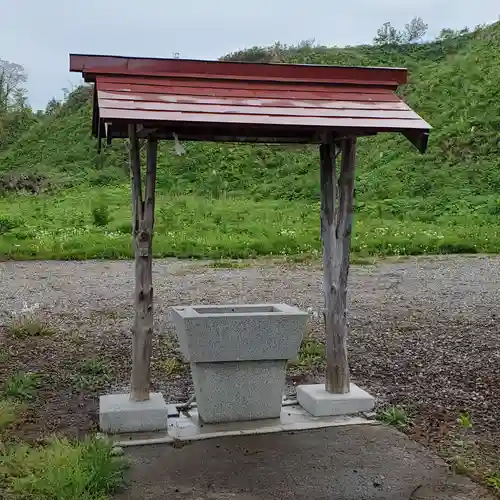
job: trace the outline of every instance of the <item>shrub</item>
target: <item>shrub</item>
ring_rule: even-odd
[[[19,227],[20,223],[19,221],[5,215],[0,215],[0,235],[4,234],[8,232],[17,227]]]
[[[100,227],[105,227],[112,221],[109,211],[108,207],[105,205],[99,205],[101,206],[94,207],[92,211],[93,222],[95,226]]]

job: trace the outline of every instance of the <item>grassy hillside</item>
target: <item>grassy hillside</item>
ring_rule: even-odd
[[[228,56],[224,59],[263,60],[324,64],[393,65],[409,67],[411,83],[401,90],[405,100],[433,125],[428,154],[420,156],[403,137],[387,135],[360,140],[354,251],[365,254],[479,251],[500,251],[500,100],[497,95],[500,78],[500,23],[458,38],[426,44],[391,47],[353,47],[342,49],[310,46],[255,48]],[[268,254],[318,254],[319,181],[317,148],[186,143],[187,154],[181,157],[174,155],[171,143],[162,144],[159,159],[157,235],[155,245],[157,255],[208,257],[241,257]],[[129,193],[126,170],[127,152],[124,144],[116,140],[98,159],[95,142],[90,136],[90,108],[88,91],[79,88],[54,115],[46,117],[0,155],[0,189],[5,190],[0,202],[0,255],[13,258],[36,257],[50,258],[125,257],[130,255]]]

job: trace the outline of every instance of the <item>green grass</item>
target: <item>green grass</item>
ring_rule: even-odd
[[[61,438],[53,440],[46,446],[35,447],[21,444],[9,446],[0,446],[0,495],[3,489],[14,498],[44,500],[66,500],[70,499],[87,500],[107,500],[123,483],[123,471],[126,464],[124,460],[113,456],[111,444],[101,439],[89,438],[75,443]]]
[[[239,198],[209,199],[196,196],[173,196],[159,193],[157,200],[157,213],[153,247],[155,257],[239,259],[270,255],[276,256],[303,255],[314,258],[320,256],[319,225],[319,206],[318,202],[271,200],[258,201]],[[50,196],[11,196],[0,199],[0,213],[14,221],[16,226],[0,235],[0,257],[11,259],[57,259],[124,258],[132,257],[130,223],[129,186],[102,187],[85,190],[67,190],[56,199]],[[495,253],[500,251],[500,218],[490,213],[492,197],[482,196],[467,206],[467,200],[461,200],[461,208],[444,206],[441,213],[438,205],[447,205],[432,199],[420,200],[393,200],[363,205],[357,210],[351,249],[360,257],[374,255],[411,255],[427,253]],[[106,226],[93,225],[91,202],[96,199],[107,204],[111,220]]]
[[[257,48],[230,55],[229,59],[264,60],[277,56],[280,61],[321,64],[406,65],[410,70],[410,83],[400,90],[404,99],[433,126],[428,153],[420,156],[404,137],[387,134],[359,140],[356,188],[356,215],[353,251],[361,258],[379,255],[406,255],[428,253],[500,252],[500,141],[500,101],[497,94],[500,77],[500,22],[455,39],[422,44],[391,47],[352,47],[344,49],[309,46]],[[297,259],[314,258],[319,254],[319,158],[317,147],[188,143],[183,157],[173,154],[172,143],[164,142],[159,151],[157,211],[154,250],[156,257],[206,258],[223,260],[251,258],[265,255],[292,256]],[[0,259],[52,259],[127,258],[131,256],[130,190],[126,173],[127,151],[123,140],[105,147],[101,158],[97,157],[95,141],[90,137],[91,110],[88,89],[77,89],[56,113],[42,119],[0,153],[0,186],[11,186],[0,200]],[[36,196],[25,193],[34,182],[44,194]]]
[[[213,261],[208,264],[208,267],[219,269],[242,269],[246,268],[251,267],[251,262],[247,261],[235,260],[230,260],[218,259],[220,260]]]
[[[123,474],[127,463],[124,458],[117,458],[110,442],[92,437],[79,441],[54,438],[40,446],[26,444],[11,435],[11,429],[19,420],[26,407],[24,403],[32,399],[41,379],[37,374],[17,373],[5,382],[0,399],[0,499],[64,500],[74,499],[83,500],[111,500],[113,493],[123,485]],[[102,374],[102,363],[92,359],[81,368],[91,374]]]
[[[0,498],[11,499],[62,500],[74,499],[83,500],[110,500],[112,495],[123,483],[123,473],[126,466],[125,459],[116,457],[111,443],[102,439],[89,437],[81,441],[73,441],[55,438],[40,446],[26,444],[11,436],[11,427],[16,424],[25,408],[25,403],[33,398],[40,382],[40,375],[20,372],[10,377],[5,383],[0,399]],[[82,370],[95,375],[102,375],[103,367],[99,361],[92,360],[82,366]]]

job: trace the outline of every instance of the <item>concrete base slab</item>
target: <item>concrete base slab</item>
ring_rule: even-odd
[[[360,416],[314,417],[297,404],[287,404],[282,407],[280,418],[274,419],[207,424],[200,420],[197,406],[186,412],[181,412],[174,416],[168,416],[168,431],[134,433],[122,433],[111,436],[117,445],[127,447],[149,445],[179,441],[193,441],[232,436],[270,434],[349,425],[372,424],[378,424]]]
[[[375,401],[373,397],[365,391],[354,384],[350,383],[350,392],[346,394],[334,394],[328,393],[325,389],[325,384],[301,385],[297,387],[297,398],[299,405],[315,417],[356,414],[360,412],[366,412],[371,411],[374,407]]]
[[[167,422],[168,408],[161,393],[151,393],[149,401],[137,402],[131,401],[129,394],[113,394],[100,396],[99,412],[100,428],[102,432],[111,433],[136,432],[143,432],[165,430],[167,429]]]
[[[302,430],[346,425],[365,424],[373,423],[366,419],[354,416],[320,417],[313,417],[297,404],[282,407],[280,418],[255,421],[245,421],[211,424],[207,424],[200,420],[197,408],[193,408],[187,415],[183,414],[176,418],[169,419],[168,426],[168,433],[170,437],[179,440],[189,440],[206,439],[225,436],[250,435]]]

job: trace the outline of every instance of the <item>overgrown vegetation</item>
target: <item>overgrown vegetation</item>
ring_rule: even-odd
[[[55,438],[38,445],[24,443],[11,437],[11,431],[22,418],[26,403],[33,398],[43,378],[40,374],[19,372],[7,379],[0,390],[0,498],[11,499],[66,500],[70,498],[85,500],[107,500],[123,483],[123,473],[126,466],[125,459],[116,457],[111,442],[95,437],[89,437],[81,441],[73,441]],[[102,366],[93,360],[83,365],[88,373],[100,375]]]
[[[101,439],[89,438],[79,442],[72,442],[62,439],[54,439],[45,446],[13,445],[4,445],[0,443],[0,495],[4,491],[7,496],[2,498],[30,498],[40,500],[64,500],[72,498],[82,500],[107,500],[114,491],[122,485],[125,460],[113,456],[111,444]]]
[[[377,255],[500,251],[500,181],[499,154],[500,104],[497,87],[500,75],[500,23],[488,27],[443,37],[431,43],[406,43],[340,48],[316,47],[312,41],[293,46],[256,47],[224,57],[229,60],[256,60],[322,64],[396,65],[410,67],[410,83],[401,91],[408,103],[433,125],[429,151],[421,157],[404,138],[387,135],[360,140],[356,195],[356,216],[353,250],[361,255]],[[167,142],[160,149],[155,244],[156,256],[220,258],[242,258],[280,254],[315,256],[319,250],[318,211],[318,153],[316,148],[188,143],[185,156],[173,155],[173,146]],[[127,151],[124,142],[116,140],[98,159],[95,141],[90,138],[90,96],[87,86],[73,91],[62,105],[52,106],[49,112],[0,155],[0,188],[5,194],[0,200],[0,257],[12,259],[41,258],[125,258],[131,255],[130,193],[126,171]]]

